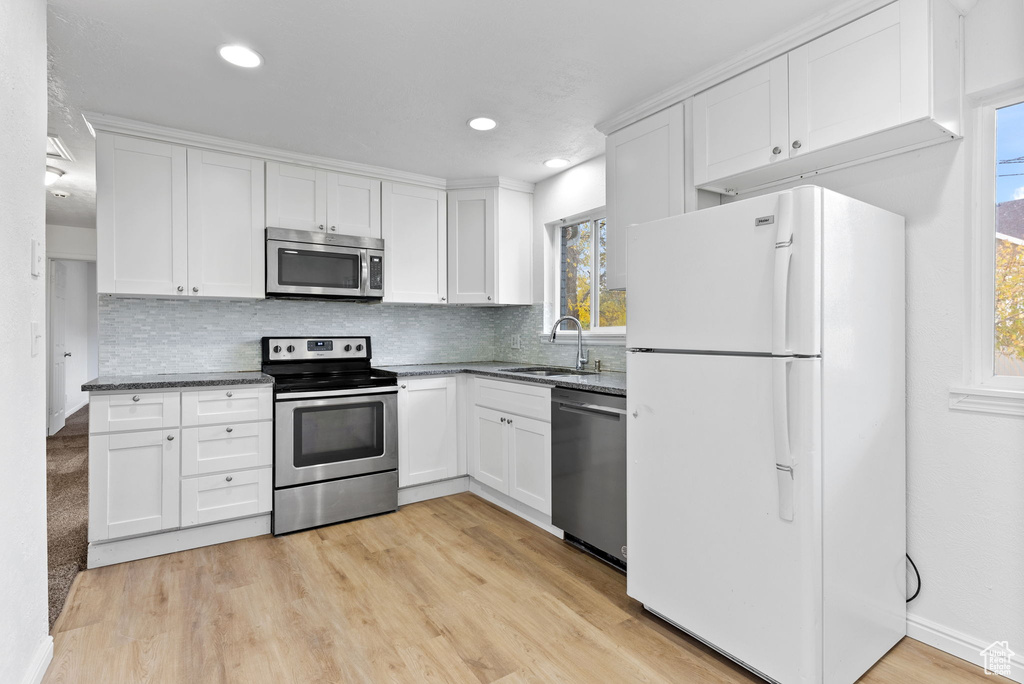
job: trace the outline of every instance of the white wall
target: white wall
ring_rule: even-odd
[[[97,332],[95,263],[83,261],[63,261],[67,271],[67,289],[65,303],[65,349],[72,355],[66,359],[65,374],[66,383],[65,394],[65,408],[67,417],[86,404],[88,400],[88,393],[81,391],[81,384],[97,377],[96,370]]]
[[[45,278],[30,276],[31,239],[45,242],[45,192],[43,184],[47,122],[46,25],[46,0],[3,0],[0,7],[0,127],[0,290],[3,294],[0,317],[0,384],[0,538],[0,682],[18,684],[35,680],[52,653],[52,640],[48,636],[45,497],[45,340],[40,340],[38,356],[30,356],[30,321],[38,321],[40,331],[45,329]]]
[[[1024,85],[1024,40],[1020,40],[1024,32],[1024,2],[1020,0],[981,0],[968,14],[965,21],[965,44],[968,48],[965,57],[965,86],[967,95],[971,97],[985,97],[995,95],[1007,88]]]
[[[46,243],[47,257],[53,259],[64,259],[96,261],[97,245],[96,230],[87,228],[50,224],[46,226]]]

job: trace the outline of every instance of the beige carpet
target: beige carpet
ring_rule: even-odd
[[[80,569],[85,569],[87,558],[88,494],[88,405],[67,418],[64,428],[47,439],[47,526],[49,589],[49,622],[51,628],[62,610],[73,580]]]

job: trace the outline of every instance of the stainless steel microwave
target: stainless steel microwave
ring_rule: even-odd
[[[299,230],[268,228],[266,232],[266,292],[268,296],[290,297],[362,299],[381,299],[384,293],[384,243],[383,239],[340,235],[322,235]]]

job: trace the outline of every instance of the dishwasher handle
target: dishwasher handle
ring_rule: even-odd
[[[569,402],[561,400],[555,400],[559,410],[572,413],[577,413],[587,415],[599,415],[603,417],[618,419],[621,416],[625,416],[627,411],[618,408],[593,404],[573,402]]]

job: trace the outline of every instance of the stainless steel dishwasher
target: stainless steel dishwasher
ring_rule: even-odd
[[[583,391],[555,388],[552,392],[552,524],[565,531],[565,540],[624,570],[626,560],[626,398]]]

